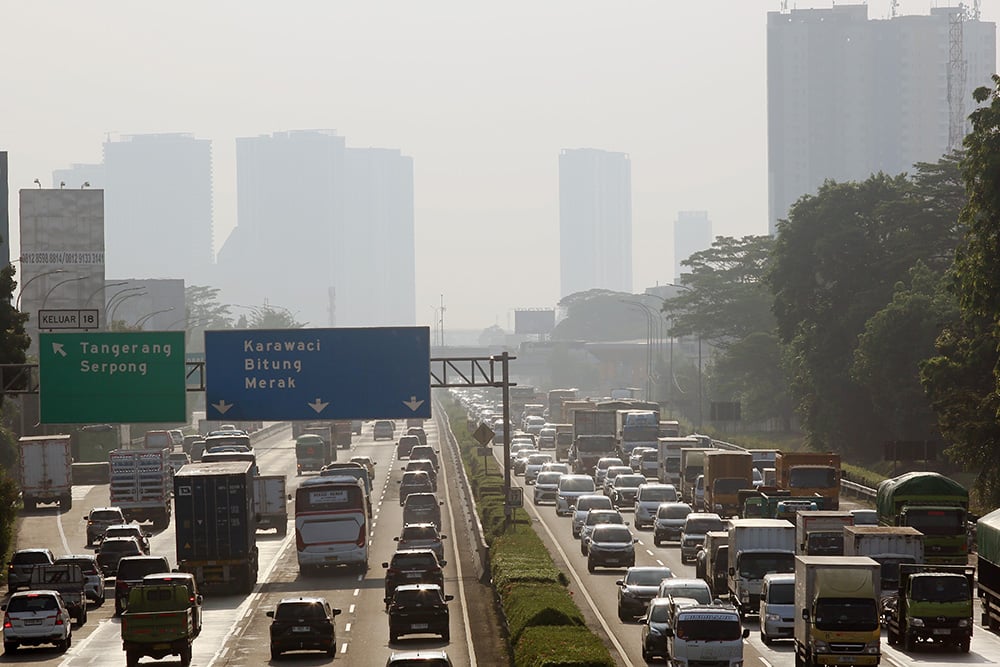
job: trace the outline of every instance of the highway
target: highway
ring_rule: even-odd
[[[293,504],[289,502],[289,533],[282,539],[272,531],[257,533],[261,570],[257,587],[249,596],[205,596],[203,632],[194,642],[192,664],[202,666],[269,664],[269,622],[265,614],[281,598],[302,595],[322,595],[343,612],[336,619],[338,651],[335,661],[353,665],[382,667],[391,652],[445,647],[456,667],[478,664],[471,653],[471,627],[466,606],[468,596],[490,598],[454,551],[459,548],[466,559],[472,549],[462,543],[463,530],[454,531],[454,474],[441,474],[438,495],[444,502],[442,515],[446,554],[445,590],[456,598],[450,603],[451,641],[447,645],[439,639],[403,638],[391,647],[388,641],[388,624],[383,602],[384,582],[382,563],[390,559],[403,518],[395,482],[401,477],[400,466],[395,460],[395,440],[373,443],[369,423],[361,436],[355,436],[351,451],[339,450],[340,461],[354,454],[369,455],[377,462],[373,493],[374,514],[370,536],[370,570],[364,575],[340,569],[305,578],[298,573],[294,547]],[[22,662],[69,667],[125,665],[125,655],[121,647],[119,621],[113,617],[112,584],[103,607],[90,606],[88,622],[74,631],[73,645],[64,655],[49,647],[21,649],[16,656],[3,656],[0,662]],[[91,508],[109,504],[108,485],[74,486],[72,511],[62,515],[56,508],[39,510],[22,516],[17,547],[48,547],[56,554],[87,553],[83,517]],[[286,474],[290,494],[304,477],[296,477],[294,448],[289,428],[254,444],[262,474]],[[172,565],[176,563],[173,525],[151,539],[151,553],[167,556]],[[302,665],[325,664],[331,659],[320,652],[288,655],[282,662]],[[437,428],[432,420],[425,423],[429,444],[438,442]],[[158,663],[146,658],[141,664],[177,665],[180,661],[168,657]],[[452,464],[450,456],[441,457],[444,467]],[[399,421],[396,437],[406,430]]]

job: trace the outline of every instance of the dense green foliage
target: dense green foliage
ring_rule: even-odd
[[[0,269],[0,364],[22,364],[27,362],[26,353],[30,343],[30,339],[25,330],[24,326],[29,316],[16,310],[13,305],[13,292],[17,285],[15,280],[16,270],[12,263]],[[19,453],[17,447],[15,434],[6,428],[0,428],[0,559],[5,563],[13,542],[20,490],[13,471],[17,465]],[[23,384],[10,382],[6,388],[25,388]],[[0,408],[6,412],[6,406],[0,403]],[[0,402],[4,395],[0,394]]]
[[[615,664],[597,637],[585,627],[565,626],[538,626],[526,628],[515,649],[514,663],[520,667],[609,667]]]
[[[566,317],[557,324],[551,335],[552,340],[616,341],[645,339],[647,335],[648,323],[647,315],[638,307],[626,302],[638,301],[653,309],[659,307],[659,301],[642,297],[644,296],[606,290],[595,289],[568,295],[559,302],[559,306],[566,309]]]

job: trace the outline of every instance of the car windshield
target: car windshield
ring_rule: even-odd
[[[955,602],[966,601],[970,599],[968,580],[963,576],[958,575],[952,576],[935,576],[919,576],[914,578],[911,583],[911,593],[914,600],[932,602]]]
[[[762,579],[766,573],[793,573],[795,565],[794,554],[790,553],[782,554],[743,552],[738,554],[738,565],[741,577],[754,580]]]
[[[686,504],[684,505],[676,505],[660,506],[657,511],[657,517],[663,519],[683,519],[692,513],[692,508]]]
[[[613,509],[613,505],[611,499],[606,496],[593,496],[591,497],[585,497],[578,500],[576,505],[577,511],[585,512],[594,509]]]
[[[404,527],[401,538],[408,540],[434,540],[438,539],[437,532],[434,526],[409,525]]]
[[[650,622],[659,623],[665,623],[669,621],[670,613],[670,607],[666,604],[658,604],[651,607],[649,618]]]
[[[741,626],[737,616],[730,614],[721,614],[707,611],[685,614],[678,620],[675,632],[677,638],[689,641],[728,641],[739,640],[741,636]]]
[[[879,623],[875,599],[861,598],[857,599],[845,598],[822,598],[816,601],[815,610],[815,624],[818,629],[845,632],[869,632],[878,629]]]
[[[617,488],[637,488],[642,484],[646,483],[646,478],[642,475],[623,474],[616,477],[613,485]]]
[[[595,529],[592,540],[595,542],[620,543],[631,542],[633,538],[630,531],[627,527],[615,525],[603,525]]]
[[[289,603],[279,604],[275,614],[275,618],[281,620],[312,619],[321,619],[326,617],[325,612],[321,604],[313,602],[295,602]]]
[[[586,477],[585,478],[581,477],[581,478],[564,479],[560,481],[560,490],[571,492],[593,492],[595,489],[595,485],[593,479]]]
[[[646,486],[639,489],[639,497],[641,501],[646,502],[650,501],[655,502],[670,502],[678,500],[676,490],[673,486]]]
[[[622,515],[616,511],[596,510],[588,512],[586,522],[589,525],[606,524],[610,523],[624,525],[624,519]]]
[[[551,460],[551,456],[547,454],[533,454],[528,457],[528,465],[540,465],[548,462]]]
[[[664,582],[661,586],[659,593],[664,597],[668,595],[675,597],[684,597],[693,599],[702,604],[711,604],[711,593],[707,584],[703,582],[697,583],[682,583]]]
[[[629,570],[624,580],[626,585],[647,586],[658,586],[664,579],[671,578],[673,575],[669,568],[660,568],[651,570]]]
[[[768,603],[778,605],[790,605],[794,604],[794,583],[781,583],[779,584],[771,584],[768,589]]]

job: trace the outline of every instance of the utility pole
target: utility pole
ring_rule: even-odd
[[[445,309],[443,298],[443,293],[440,296],[439,321],[438,325],[439,333],[439,346],[443,348],[445,343],[444,317]]]

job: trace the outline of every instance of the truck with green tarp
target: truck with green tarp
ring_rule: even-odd
[[[920,531],[924,536],[924,551],[926,563],[946,565],[966,565],[968,560],[967,516],[969,503],[969,492],[957,482],[936,472],[911,472],[881,482],[877,488],[876,507],[879,523],[886,526],[910,526]]]
[[[981,623],[996,633],[1000,628],[1000,508],[978,519],[976,523],[976,530],[978,554],[978,595],[981,601],[982,608]]]

